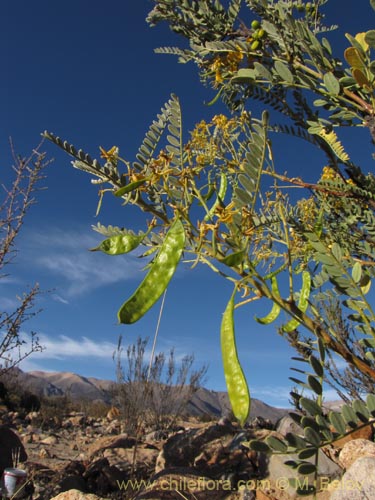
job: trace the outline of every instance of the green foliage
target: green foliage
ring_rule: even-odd
[[[310,343],[308,347],[312,354],[304,358],[294,358],[308,366],[307,370],[293,369],[305,375],[306,382],[293,378],[290,379],[305,391],[307,390],[313,396],[309,397],[303,396],[297,392],[293,393],[296,405],[300,409],[299,413],[290,413],[290,417],[299,425],[300,431],[287,433],[283,439],[271,435],[262,440],[252,440],[247,444],[252,450],[267,453],[273,453],[280,454],[286,457],[285,465],[297,470],[301,474],[307,476],[312,474],[308,488],[309,493],[316,493],[316,485],[318,481],[319,451],[324,447],[329,445],[360,428],[371,424],[372,419],[375,414],[375,395],[368,395],[366,402],[358,400],[353,401],[351,405],[343,405],[339,412],[332,411],[326,412],[322,396],[322,384],[324,377],[325,348],[323,342],[319,341],[314,344]],[[298,489],[298,495],[307,494]],[[288,459],[287,455],[293,455],[293,459]]]
[[[146,232],[136,235],[129,229],[95,226],[106,238],[100,249],[112,254],[134,250],[139,243],[148,247],[142,257],[154,254],[148,273],[135,293],[119,310],[119,321],[135,322],[153,305],[166,288],[182,256],[194,266],[201,262],[233,283],[238,294],[231,296],[222,323],[223,358],[228,388],[236,416],[241,422],[245,421],[250,400],[235,346],[233,311],[261,299],[271,301],[270,312],[256,321],[266,325],[278,320],[282,311],[288,317],[279,331],[298,352],[311,371],[294,369],[306,379],[292,378],[293,382],[314,393],[317,400],[296,396],[296,405],[306,413],[299,421],[305,431],[302,437],[290,437],[287,447],[303,453],[294,467],[308,470],[307,458],[322,442],[334,439],[350,423],[361,426],[369,416],[364,407],[346,407],[342,415],[331,414],[328,419],[336,430],[332,432],[322,411],[323,380],[333,381],[326,357],[341,356],[355,370],[348,387],[359,374],[367,392],[372,392],[375,378],[375,318],[368,295],[374,275],[375,176],[364,173],[350,158],[336,131],[343,126],[366,127],[375,141],[375,63],[372,59],[374,31],[347,37],[349,45],[341,58],[337,57],[327,38],[332,27],[324,27],[323,0],[311,2],[247,0],[245,4],[251,13],[248,26],[239,19],[240,1],[232,0],[226,9],[218,0],[155,0],[155,7],[147,18],[151,26],[165,20],[172,30],[188,40],[189,48],[163,48],[159,52],[178,55],[180,62],[195,62],[203,83],[213,86],[215,95],[212,106],[220,97],[233,113],[229,117],[217,114],[209,121],[199,121],[185,142],[179,101],[173,94],[150,127],[133,162],[120,158],[118,146],[101,153],[104,165],[50,133],[44,135],[74,156],[73,166],[94,175],[94,183],[109,182],[110,188],[102,190],[138,207],[152,217]],[[270,137],[271,133],[285,133],[306,141],[324,154],[327,164],[318,165],[315,183],[289,176],[276,168]],[[259,120],[246,110],[253,99],[261,100],[266,108]],[[288,198],[288,188],[298,188],[304,195]],[[336,303],[341,315],[334,317],[332,306]]]

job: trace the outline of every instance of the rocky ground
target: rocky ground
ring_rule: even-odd
[[[285,455],[268,456],[250,451],[245,443],[253,438],[262,438],[271,433],[278,437],[284,435],[296,426],[289,417],[284,417],[275,428],[270,421],[255,418],[245,430],[224,419],[214,422],[202,423],[194,419],[180,422],[173,432],[144,432],[137,443],[134,436],[127,434],[119,419],[92,418],[79,413],[68,414],[63,418],[51,418],[49,422],[43,421],[36,411],[22,418],[16,413],[8,412],[3,414],[0,430],[0,470],[13,465],[18,456],[20,467],[26,469],[31,483],[24,497],[36,500],[88,500],[120,498],[138,500],[148,499],[161,500],[183,499],[194,500],[216,499],[235,500],[289,500],[297,497],[290,478],[298,474],[284,465]],[[321,492],[317,495],[319,500],[354,500],[375,498],[375,444],[373,440],[373,430],[370,425],[352,439],[338,443],[337,447],[325,450],[320,459]]]

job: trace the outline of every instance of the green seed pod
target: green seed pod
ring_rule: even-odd
[[[101,251],[109,255],[118,255],[130,252],[139,246],[146,234],[142,233],[141,235],[125,234],[115,235],[102,241],[100,245],[89,250],[93,251]]]
[[[260,39],[264,38],[264,37],[266,33],[264,29],[260,29],[258,30],[258,34],[257,38]]]
[[[251,28],[255,30],[259,28],[260,26],[260,22],[257,20],[253,20],[251,24]]]
[[[308,304],[308,299],[310,294],[311,286],[311,277],[309,271],[304,271],[302,277],[302,286],[300,294],[300,300],[299,298],[298,308],[301,312],[305,312],[307,308]],[[300,323],[297,319],[293,318],[287,324],[282,327],[282,330],[286,332],[291,332],[297,328]]]
[[[252,42],[251,46],[251,50],[256,50],[260,48],[261,44],[262,43],[258,40],[254,40],[256,41]]]
[[[255,317],[256,321],[262,324],[267,325],[271,323],[276,320],[280,313],[281,309],[281,307],[275,302],[274,301],[271,311],[265,316],[261,318]],[[273,291],[275,295],[280,296],[279,292],[277,280],[275,276],[273,276],[271,280],[271,284],[272,290]]]
[[[118,312],[118,319],[120,323],[130,324],[137,321],[156,303],[167,287],[175,271],[180,260],[185,244],[185,233],[183,225],[180,219],[176,219],[167,233],[159,251],[151,265],[149,271],[133,295],[123,304]]]
[[[115,191],[115,196],[120,197],[136,189],[140,186],[144,184],[147,180],[146,177],[145,179],[141,179],[128,184],[128,185],[122,187]]]
[[[227,177],[225,173],[222,173],[220,177],[220,183],[218,192],[217,197],[214,203],[204,218],[205,221],[210,220],[211,220],[217,207],[223,202],[226,194],[228,182],[227,181]]]
[[[238,357],[235,340],[234,321],[234,302],[235,290],[228,303],[222,319],[221,330],[221,345],[224,371],[228,394],[234,415],[239,421],[242,426],[245,423],[250,411],[250,396],[248,386],[241,366]]]

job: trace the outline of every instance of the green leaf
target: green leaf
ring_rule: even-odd
[[[322,363],[324,363],[325,359],[326,352],[324,342],[319,337],[318,342],[318,347],[319,353],[321,360]]]
[[[365,40],[368,45],[372,48],[375,48],[375,30],[370,30],[366,32],[365,36]]]
[[[294,79],[293,75],[286,64],[285,64],[280,61],[276,61],[275,64],[275,69],[278,74],[285,82],[289,83],[293,83]]]
[[[316,472],[317,469],[315,465],[309,462],[304,462],[297,467],[297,471],[302,475],[308,475]]]
[[[290,446],[296,449],[304,449],[307,447],[307,443],[305,439],[300,436],[297,435],[292,433],[287,433],[285,437],[286,441],[288,442]]]
[[[258,77],[262,78],[267,81],[271,82],[272,80],[272,75],[268,69],[264,66],[258,62],[254,62],[254,68],[256,71]]]
[[[356,428],[357,426],[358,419],[355,412],[354,411],[350,405],[344,404],[341,408],[341,413],[347,425],[348,425],[353,428]]]
[[[254,82],[256,78],[256,73],[254,69],[244,68],[240,68],[237,73],[231,80],[234,83],[239,83],[237,84],[243,83],[247,83]]]
[[[331,411],[328,416],[329,419],[332,425],[336,430],[339,434],[345,434],[346,430],[346,426],[345,422],[343,418],[339,413]]]
[[[251,440],[249,443],[249,448],[253,450],[258,452],[269,453],[272,451],[270,447],[268,446],[266,442],[262,441],[255,440]]]
[[[320,415],[322,414],[322,410],[320,406],[314,401],[308,398],[302,397],[300,400],[300,404],[309,414],[313,416]]]
[[[266,441],[270,448],[271,448],[275,451],[283,453],[286,453],[288,448],[287,444],[278,438],[274,436],[271,435],[266,438]]]
[[[340,91],[340,84],[339,82],[333,74],[332,72],[328,72],[327,74],[326,72],[323,78],[324,84],[328,91],[329,92],[334,95],[338,95]]]
[[[352,278],[355,283],[359,283],[361,279],[362,275],[362,267],[360,263],[356,261],[352,269]]]
[[[319,435],[314,429],[310,427],[306,427],[305,429],[304,427],[304,434],[307,441],[313,445],[317,447],[319,447],[321,443],[321,440]]]
[[[375,414],[375,395],[373,394],[368,394],[366,398],[367,407],[372,416],[374,416]]]
[[[373,9],[374,11],[375,9],[375,0],[370,0],[370,4]]]
[[[334,242],[331,249],[332,254],[338,262],[341,262],[342,260],[342,251],[340,246],[338,243]]]
[[[312,354],[309,358],[309,362],[314,371],[318,377],[323,377],[324,371],[323,365],[320,360],[319,360],[314,356]]]
[[[308,375],[307,379],[309,387],[318,395],[321,395],[322,393],[322,386],[320,382],[313,376],[312,375]]]
[[[360,420],[365,423],[367,423],[370,418],[370,414],[364,402],[359,400],[355,400],[352,404],[352,407],[358,418]]]
[[[229,267],[234,267],[238,266],[243,262],[245,254],[244,250],[237,252],[227,255],[222,259],[219,261]]]
[[[314,456],[315,456],[318,451],[318,449],[314,447],[308,447],[298,453],[298,458],[302,460],[306,460]]]

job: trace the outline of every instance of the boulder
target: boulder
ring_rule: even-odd
[[[95,458],[106,449],[121,448],[132,448],[136,443],[136,439],[125,434],[124,435],[110,436],[105,436],[98,439],[88,448],[88,456],[91,461]]]
[[[155,473],[159,473],[165,469],[180,467],[187,467],[199,472],[202,476],[206,476],[215,480],[229,480],[235,489],[238,481],[249,478],[254,474],[255,468],[250,456],[248,448],[241,443],[249,441],[250,433],[244,432],[239,434],[237,429],[230,424],[226,425],[215,424],[204,428],[192,429],[174,435],[166,441],[156,461]]]
[[[81,491],[73,489],[71,489],[71,490],[63,492],[56,496],[50,499],[53,500],[102,500],[104,499],[93,494],[82,493]]]
[[[372,440],[374,432],[373,427],[373,423],[368,424],[364,427],[354,431],[350,434],[334,442],[333,445],[336,448],[343,448],[346,443],[356,439],[361,439]]]
[[[339,455],[339,463],[344,469],[348,469],[358,458],[365,457],[371,457],[375,458],[375,443],[371,441],[364,439],[357,439],[349,441],[345,444],[341,451]]]
[[[298,497],[294,483],[296,480],[301,488],[306,487],[309,483],[313,484],[314,479],[313,475],[301,475],[294,469],[284,464],[288,460],[294,460],[298,459],[297,455],[272,454],[269,458],[267,469],[267,475],[255,483],[254,487],[260,490],[274,500],[294,500]],[[319,454],[318,481],[318,490],[319,484],[323,484],[322,489],[330,481],[341,477],[342,472],[341,468],[327,457],[321,450]],[[316,458],[312,457],[306,461],[313,463]]]
[[[333,481],[327,488],[332,492],[329,500],[371,500],[375,498],[375,457],[363,457],[356,460],[345,473],[340,481]]]

